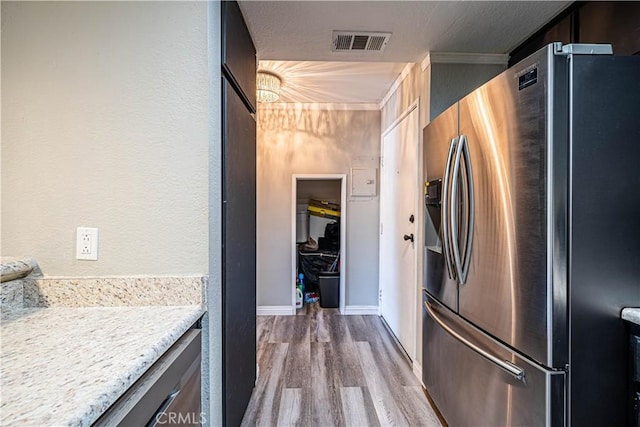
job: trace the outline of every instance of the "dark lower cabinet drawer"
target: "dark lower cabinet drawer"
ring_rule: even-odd
[[[640,326],[633,324],[631,326],[629,360],[630,371],[629,392],[629,427],[640,427]]]
[[[180,426],[198,426],[204,423],[201,407],[201,329],[190,329],[136,382],[92,425],[97,426],[159,426],[163,425]]]

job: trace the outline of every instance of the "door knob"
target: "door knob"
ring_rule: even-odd
[[[406,233],[403,237],[403,238],[405,241],[410,240],[412,242],[414,242],[414,236],[412,232],[410,235],[406,235]]]

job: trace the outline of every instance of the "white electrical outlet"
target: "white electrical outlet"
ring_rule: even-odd
[[[77,228],[76,251],[76,259],[81,260],[98,260],[98,228],[79,227]]]

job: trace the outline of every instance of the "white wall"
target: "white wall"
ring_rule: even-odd
[[[2,2],[2,255],[28,255],[37,259],[45,275],[84,276],[145,274],[206,274],[208,270],[208,116],[207,3],[199,2]],[[99,261],[75,261],[75,229],[80,225],[100,228]]]
[[[293,279],[291,276],[291,232],[292,174],[349,174],[351,167],[363,166],[378,168],[380,152],[380,113],[376,111],[359,111],[325,110],[291,104],[284,108],[266,108],[260,105],[258,114],[257,205],[258,238],[257,245],[257,300],[259,306],[290,306]],[[347,232],[346,305],[377,305],[378,281],[378,244],[379,204],[378,199],[348,199]]]

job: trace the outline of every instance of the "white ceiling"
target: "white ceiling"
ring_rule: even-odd
[[[285,82],[290,91],[288,71],[298,86],[303,82],[310,89],[298,99],[291,93],[290,101],[311,102],[309,97],[323,95],[312,102],[349,102],[340,100],[340,96],[355,97],[361,102],[379,102],[382,96],[390,87],[402,68],[399,64],[422,61],[428,52],[508,53],[567,6],[571,2],[561,1],[446,1],[442,2],[430,1],[242,1],[240,6],[256,46],[261,67],[269,69],[262,60],[275,61]],[[379,53],[345,52],[332,52],[331,39],[333,30],[383,31],[393,33],[385,50]],[[364,78],[357,71],[364,72],[367,68],[361,64],[354,64],[354,72],[350,74],[348,62],[388,62],[393,64],[389,68],[376,64]],[[344,89],[348,74],[354,75],[348,88],[354,92],[346,96]],[[343,74],[339,84],[330,76],[323,77],[323,73]],[[355,95],[355,87],[369,87]],[[332,67],[326,62],[339,62],[343,64]],[[289,67],[284,61],[295,61]]]
[[[279,102],[326,103],[379,103],[383,98],[391,85],[406,65],[405,63],[378,62],[374,63],[352,62],[300,61],[260,61],[259,70],[268,70],[282,77],[283,83]]]

